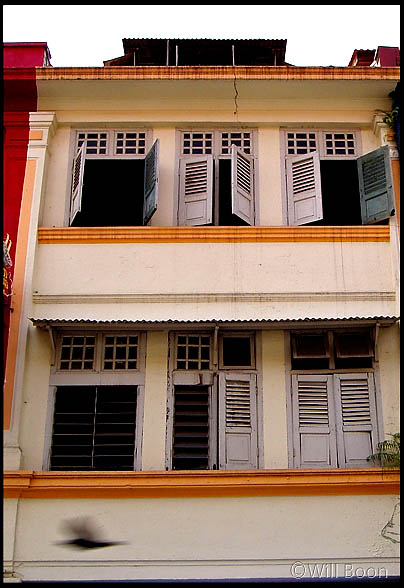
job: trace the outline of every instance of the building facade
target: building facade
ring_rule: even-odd
[[[124,39],[125,55],[96,68],[36,68],[38,107],[31,115],[24,189],[26,204],[20,216],[26,229],[19,246],[25,256],[24,289],[15,323],[15,353],[7,358],[8,378],[5,385],[5,565],[7,581],[78,580],[237,579],[398,576],[398,473],[379,468],[367,459],[381,441],[399,430],[399,332],[398,309],[399,178],[397,146],[378,110],[388,111],[400,75],[396,67],[351,66],[346,68],[294,67],[285,63],[286,41],[214,42]],[[102,541],[123,542],[99,549],[76,550],[66,544],[87,518]]]

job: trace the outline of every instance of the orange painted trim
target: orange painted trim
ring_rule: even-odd
[[[399,471],[385,470],[378,468],[363,468],[359,469],[297,470],[202,471],[104,472],[57,472],[9,471],[4,473],[4,498],[64,498],[112,498],[220,497],[241,496],[302,496],[325,495],[382,495],[399,493]]]
[[[29,133],[29,140],[41,140],[43,139],[43,135],[42,131],[34,130],[30,130]]]
[[[378,68],[362,67],[307,67],[285,66],[239,66],[117,66],[95,67],[52,67],[36,68],[36,80],[141,80],[166,79],[170,80],[187,79],[233,79],[285,80],[400,80],[400,67],[382,67]]]
[[[327,226],[305,227],[298,226],[252,227],[125,227],[70,227],[54,228],[42,227],[38,229],[38,244],[95,243],[146,243],[171,242],[175,243],[196,242],[272,242],[353,241],[381,241],[388,242],[390,238],[390,230],[388,225],[368,225],[364,226]]]
[[[10,429],[11,420],[14,382],[18,342],[21,315],[28,240],[29,228],[36,170],[36,160],[27,160],[21,205],[16,247],[14,276],[13,281],[13,293],[11,305],[12,311],[10,318],[10,325],[5,372],[4,395],[4,430]]]

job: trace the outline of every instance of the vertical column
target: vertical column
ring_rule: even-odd
[[[4,444],[6,448],[7,460],[4,465],[6,469],[20,469],[21,452],[18,445],[20,413],[23,391],[26,344],[31,307],[32,291],[32,277],[36,251],[38,219],[41,200],[44,194],[47,161],[49,156],[49,146],[56,127],[55,113],[49,112],[35,112],[30,114],[30,126],[29,141],[16,247],[14,277],[14,293],[12,305],[13,309],[10,321],[10,328],[5,375],[4,396]]]
[[[284,331],[263,331],[262,333],[263,409],[264,453],[264,468],[268,469],[275,468],[288,468],[288,458],[287,449],[288,445],[287,432],[286,391],[285,381],[286,373]]]
[[[150,331],[147,335],[146,364],[143,432],[142,455],[142,470],[165,470],[166,435],[167,380],[168,352],[168,331]]]

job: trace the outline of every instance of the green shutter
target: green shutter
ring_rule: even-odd
[[[144,180],[144,193],[143,216],[143,225],[146,225],[156,210],[157,209],[159,170],[159,139],[157,139],[145,157]]]
[[[357,159],[362,223],[369,224],[388,218],[394,214],[394,200],[390,159],[388,146],[384,146]]]

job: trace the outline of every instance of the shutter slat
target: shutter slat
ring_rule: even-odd
[[[318,152],[314,151],[306,154],[292,157],[286,160],[287,178],[287,189],[289,216],[289,224],[296,225],[301,225],[323,219],[320,168],[320,161]]]
[[[144,180],[144,191],[143,214],[143,225],[147,224],[157,209],[158,199],[159,167],[159,139],[157,139],[145,157]]]
[[[394,214],[394,202],[392,176],[389,151],[389,146],[384,146],[357,159],[362,224],[373,223],[388,218]]]
[[[220,467],[226,469],[247,469],[257,467],[257,442],[256,409],[256,374],[239,374],[235,372],[219,373],[219,459]]]
[[[254,186],[254,181],[253,158],[239,147],[233,144],[231,148],[231,176],[232,180],[231,185],[232,214],[237,216],[249,225],[254,225],[255,219]]]
[[[83,181],[84,177],[85,155],[84,151],[86,143],[84,142],[79,149],[73,161],[73,172],[71,196],[70,213],[70,224],[71,226],[77,214],[81,211],[82,195]]]
[[[180,225],[193,226],[210,224],[212,222],[213,208],[213,160],[212,156],[205,156],[207,157],[189,158],[180,159],[180,182],[179,205],[179,221]]]

